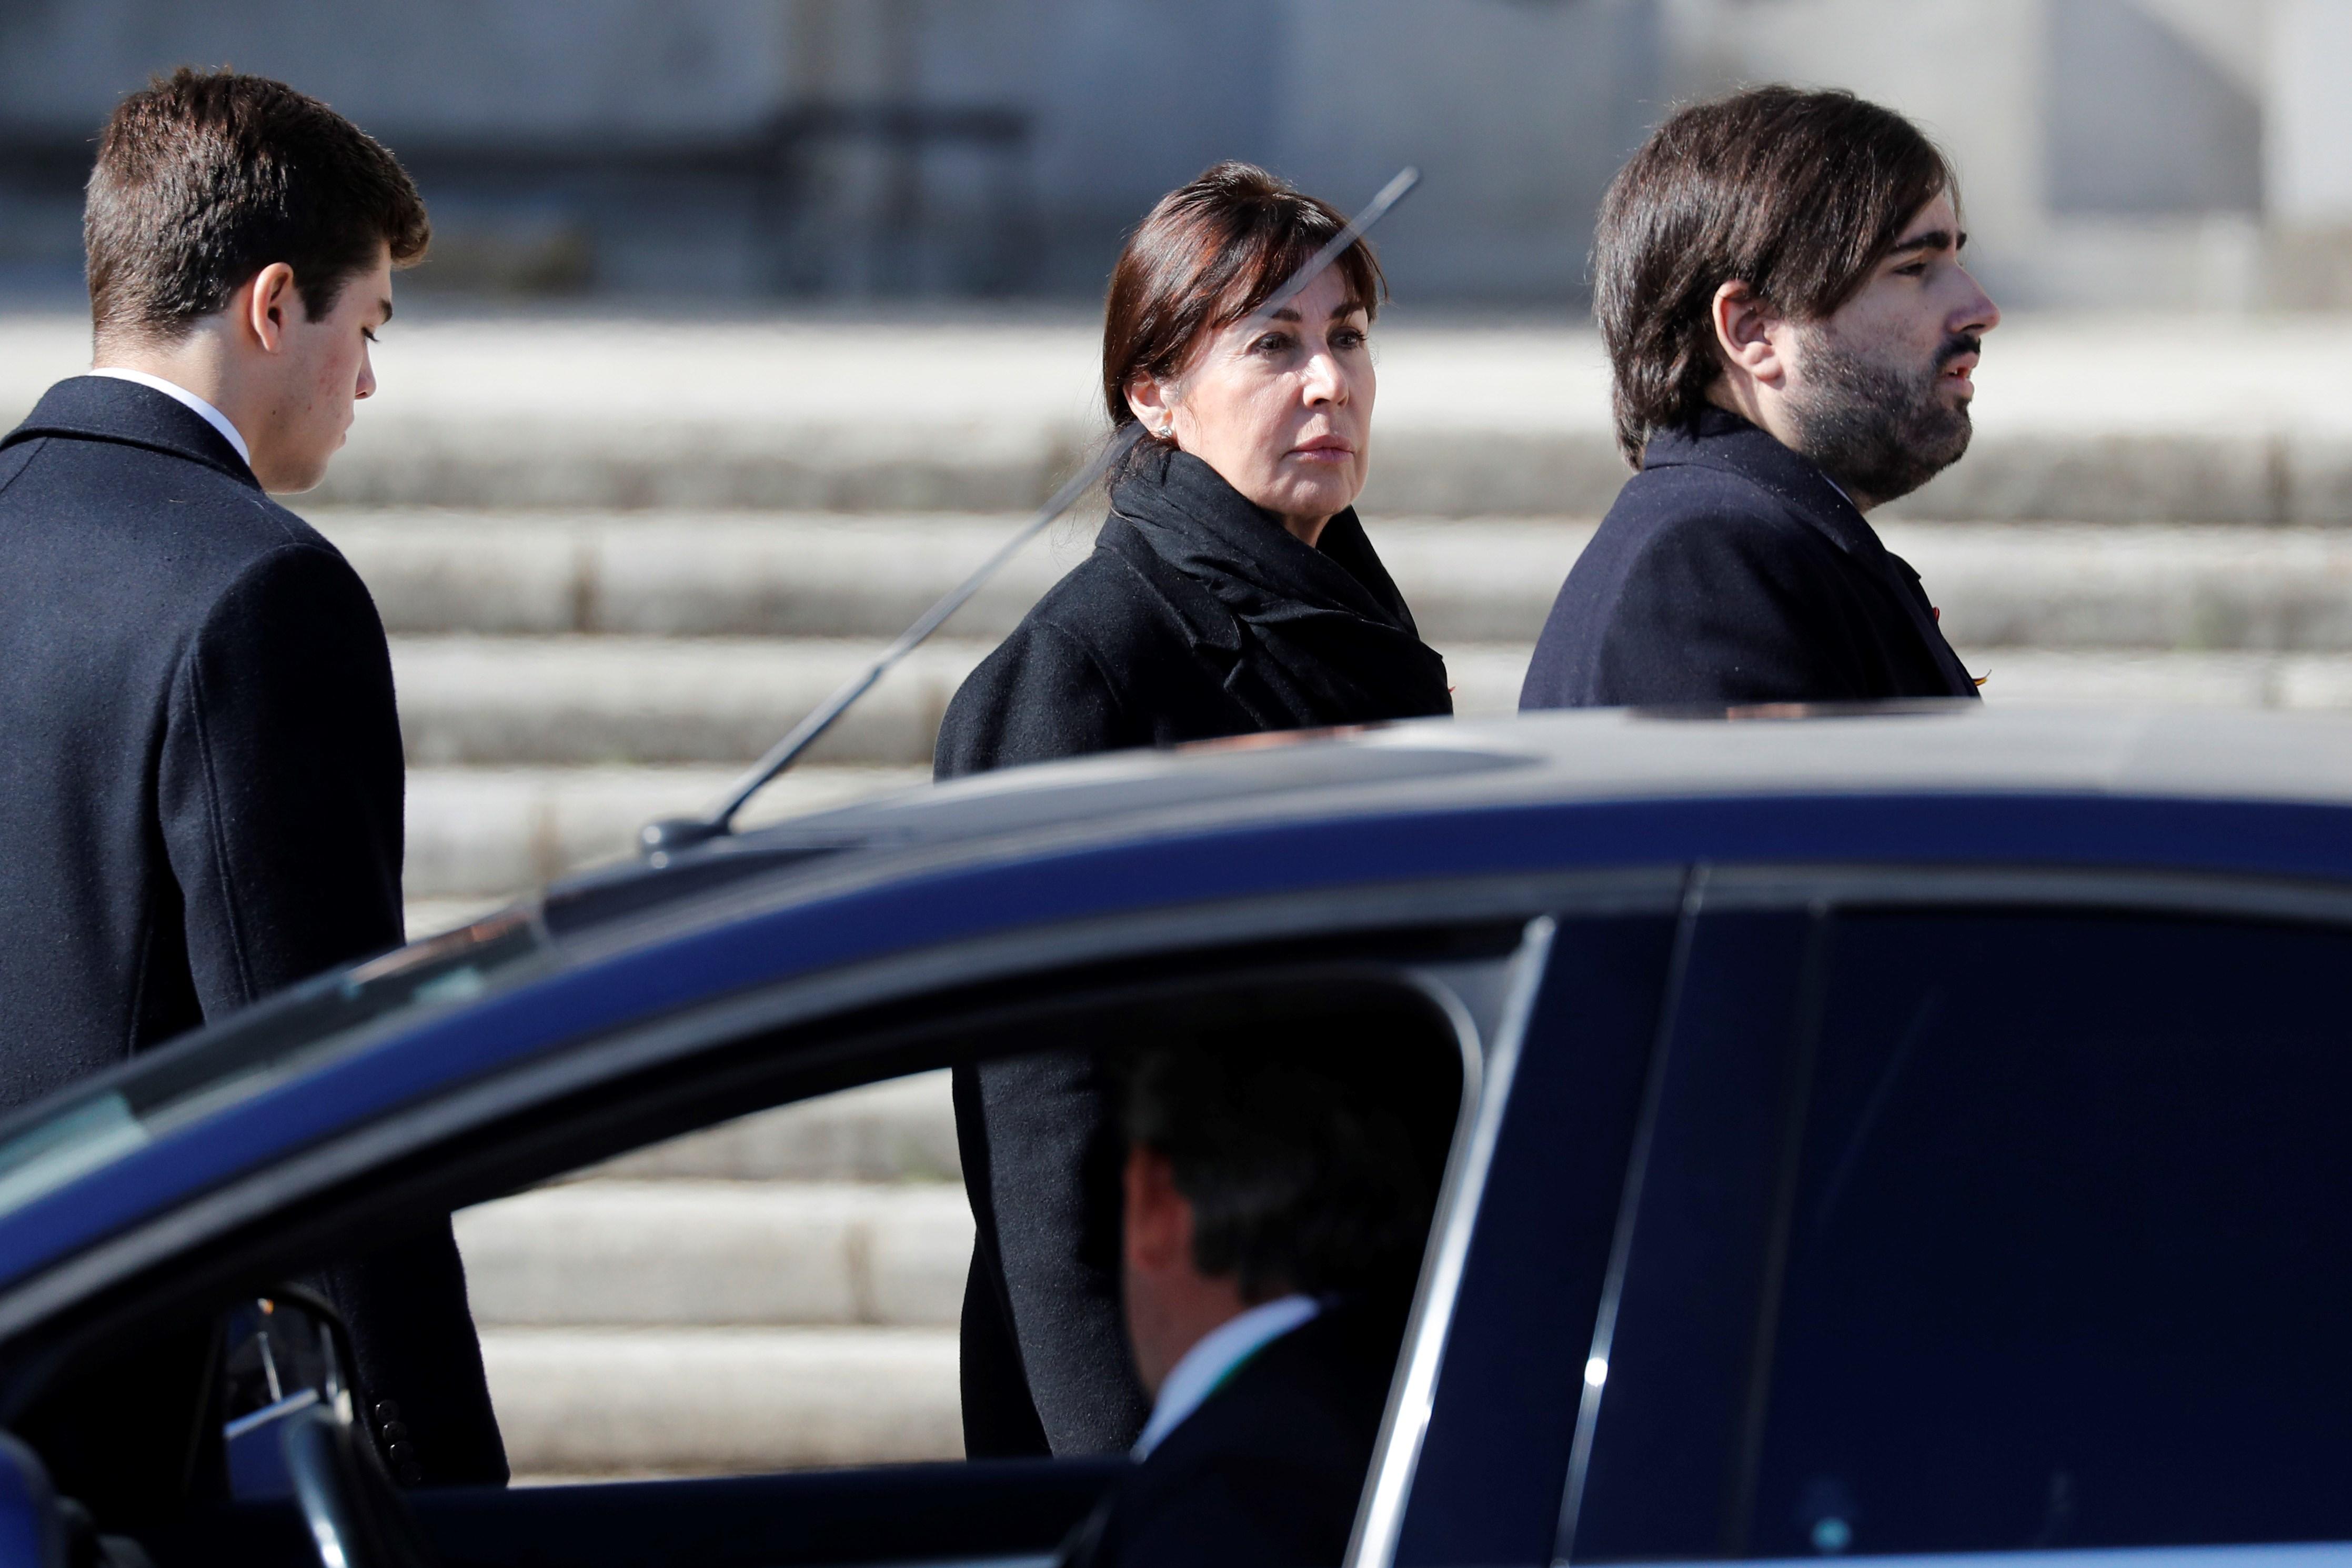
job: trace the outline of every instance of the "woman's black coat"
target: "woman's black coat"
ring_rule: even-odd
[[[1449,713],[1453,709],[1442,658],[1421,642],[1409,612],[1351,510],[1335,516],[1311,548],[1243,498],[1196,457],[1147,449],[1112,489],[1112,510],[1092,554],[1049,592],[957,693],[943,720],[935,762],[939,778],[1101,752],[1259,732]],[[972,1457],[1124,1453],[1140,1432],[1150,1405],[1131,1366],[1119,1305],[1120,1138],[1096,1061],[1072,1051],[957,1070],[955,1112],[978,1237],[964,1307],[961,1354],[966,1450]]]

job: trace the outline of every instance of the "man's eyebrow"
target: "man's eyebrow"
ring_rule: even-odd
[[[1892,246],[1887,253],[1889,257],[1949,249],[1956,250],[1965,247],[1968,237],[1964,231],[1957,234],[1950,230],[1938,228],[1922,232]]]

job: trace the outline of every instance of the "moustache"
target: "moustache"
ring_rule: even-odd
[[[1958,334],[1949,339],[1939,352],[1934,363],[1936,370],[1939,373],[1953,361],[1965,354],[1979,354],[1981,347],[1981,337],[1977,335]]]

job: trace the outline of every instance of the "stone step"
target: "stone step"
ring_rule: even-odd
[[[2056,524],[1938,524],[1889,521],[1880,529],[1889,547],[1917,569],[1953,639],[1969,648],[2204,650],[2240,649],[2321,653],[2352,651],[2352,531],[2310,528]]]
[[[962,1458],[957,1331],[950,1328],[492,1328],[481,1332],[484,1367],[510,1463],[520,1481],[636,1476],[717,1474]]]
[[[407,774],[405,890],[415,900],[477,900],[527,889],[586,865],[634,853],[636,830],[651,819],[707,809],[740,775],[739,767],[413,767]],[[812,765],[789,771],[756,796],[738,821],[749,826],[927,782],[931,771],[921,765],[898,768]]]
[[[456,1219],[476,1320],[486,1326],[944,1326],[957,1322],[972,1243],[972,1221],[961,1183],[868,1184],[602,1179],[542,1189],[467,1209]]]
[[[629,516],[330,512],[320,519],[368,581],[394,633],[617,634],[633,636],[868,638],[886,643],[1009,537],[1021,520],[1013,516],[755,514]],[[1890,521],[1882,529],[1890,546],[1919,570],[1955,636],[1978,647],[2352,649],[2352,530],[2226,525],[1921,523]],[[1593,525],[1590,519],[1451,520],[1374,519],[1375,538],[1426,637],[1439,642],[1532,641]],[[997,639],[1090,547],[1096,522],[1072,518],[1018,556],[950,624],[957,637]]]
[[[365,577],[391,632],[864,638],[885,644],[996,551],[1024,521],[1016,515],[664,514],[650,516],[330,512],[317,519]],[[1561,580],[1592,531],[1590,520],[1389,520],[1377,522],[1377,542],[1425,636],[1439,642],[1533,640]],[[1090,551],[1100,513],[1066,519],[1013,559],[950,623],[955,637],[992,641],[1008,633],[1039,596]]]
[[[1098,317],[1086,310],[951,317],[614,320],[582,314],[446,317],[406,308],[374,358],[380,384],[313,502],[376,505],[1012,510],[1035,505],[1100,437]],[[2012,319],[1989,340],[1968,458],[1896,510],[1909,516],[1948,519],[2352,522],[2352,427],[2338,386],[2352,322],[2324,318],[2183,320],[2120,315]],[[1608,362],[1590,324],[1559,316],[1493,326],[1450,324],[1397,307],[1379,327],[1380,387],[1367,513],[1598,515],[1626,476],[1611,437]],[[88,320],[64,312],[0,321],[0,416],[11,423],[49,383],[88,365]]]
[[[873,658],[875,643],[840,639],[670,639],[583,636],[567,637],[425,637],[394,639],[392,650],[408,759],[412,765],[749,763]],[[929,763],[940,718],[954,691],[992,644],[940,638],[919,649],[860,702],[810,753],[811,761],[919,767]],[[1524,647],[1444,644],[1460,712],[1499,712],[1515,708],[1528,658]]]
[[[909,1184],[959,1182],[961,1170],[947,1070],[910,1075],[755,1113],[627,1155],[583,1173],[582,1180]]]

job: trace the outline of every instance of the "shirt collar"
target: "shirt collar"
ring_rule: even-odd
[[[97,367],[89,372],[90,375],[122,380],[143,385],[172,397],[206,420],[226,441],[249,468],[251,465],[251,456],[247,443],[233,423],[210,402],[171,381],[142,371],[117,367]]]
[[[1322,1307],[1309,1295],[1291,1294],[1252,1307],[1203,1336],[1176,1363],[1162,1384],[1147,1425],[1132,1453],[1138,1461],[1147,1458],[1171,1432],[1191,1415],[1242,1363],[1272,1341],[1316,1318]]]

